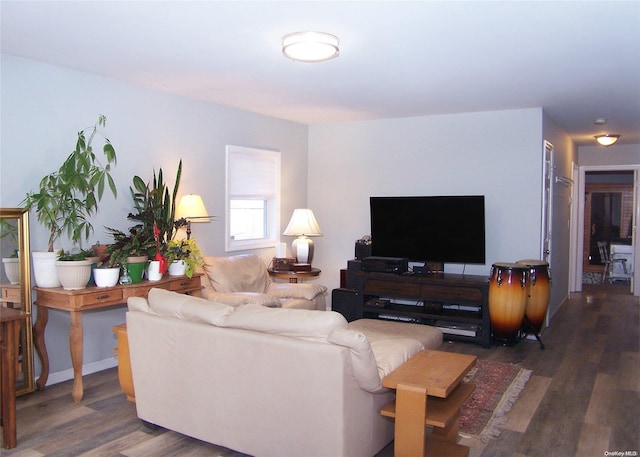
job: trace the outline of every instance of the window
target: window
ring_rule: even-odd
[[[228,145],[226,151],[226,251],[231,251],[272,247],[279,240],[280,174],[280,152]]]

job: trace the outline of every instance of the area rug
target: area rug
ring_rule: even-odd
[[[505,416],[517,399],[529,378],[532,372],[517,365],[483,360],[478,360],[476,366],[468,373],[462,382],[470,382],[475,384],[476,388],[472,394],[462,406],[459,431],[462,436],[472,438],[478,438],[484,442],[498,437],[500,433],[500,427],[506,420]]]

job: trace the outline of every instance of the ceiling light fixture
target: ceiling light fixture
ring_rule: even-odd
[[[313,32],[298,32],[289,34],[283,37],[282,42],[282,51],[285,56],[295,61],[308,62],[320,62],[332,59],[339,55],[339,40],[336,36],[322,32]]]
[[[600,135],[595,136],[595,138],[600,145],[606,146],[610,146],[617,142],[621,135],[617,134],[602,134]]]

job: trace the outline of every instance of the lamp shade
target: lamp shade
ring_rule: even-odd
[[[322,236],[322,232],[314,215],[312,209],[295,209],[288,225],[282,235],[291,236],[298,236],[302,235],[307,236]]]
[[[310,265],[312,261],[314,252],[314,244],[312,240],[307,237],[312,236],[322,236],[322,232],[311,209],[295,209],[290,221],[283,234],[287,236],[299,236],[292,243],[292,252],[295,257],[297,262]]]
[[[200,195],[189,194],[181,197],[177,208],[175,217],[178,219],[183,218],[195,222],[209,222],[209,216],[205,207],[202,199]]]

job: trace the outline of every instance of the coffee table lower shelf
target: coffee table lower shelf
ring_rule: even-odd
[[[433,427],[431,436],[426,436],[425,455],[461,457],[469,455],[469,448],[456,443],[459,427],[460,412],[462,405],[475,389],[475,384],[461,383],[447,398],[429,397],[427,407],[425,426]],[[396,403],[395,400],[381,409],[381,415],[396,419]]]

